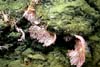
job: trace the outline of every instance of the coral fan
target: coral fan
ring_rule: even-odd
[[[76,65],[78,67],[82,67],[82,66],[85,61],[85,51],[86,43],[83,37],[78,35],[75,35],[76,41],[75,39],[76,44],[75,45],[75,49],[73,50],[69,50],[67,54],[69,56],[71,65]]]

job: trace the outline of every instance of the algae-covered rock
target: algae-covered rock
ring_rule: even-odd
[[[66,58],[65,55],[62,54],[59,50],[60,49],[57,49],[55,50],[54,51],[49,53],[47,56],[48,61],[50,65],[50,67],[57,67],[55,66],[60,67],[67,67],[65,66],[69,67],[70,66],[69,63],[67,56]]]
[[[25,9],[29,4],[31,0],[0,0],[0,46],[4,45],[8,47],[9,48],[5,51],[0,50],[0,67],[71,67],[69,60],[69,59],[66,55],[66,53],[68,49],[66,48],[58,47],[60,46],[58,42],[57,44],[58,41],[52,46],[46,48],[41,45],[43,44],[37,43],[37,40],[32,40],[29,35],[28,33],[28,29],[30,25],[27,23],[29,23],[25,18],[21,18],[23,13]],[[36,16],[37,18],[41,17],[41,24],[47,25],[47,30],[48,30],[57,34],[57,38],[59,38],[58,36],[60,35],[63,36],[63,34],[83,34],[87,42],[88,50],[86,54],[86,60],[83,66],[84,67],[100,67],[100,30],[99,32],[100,28],[100,0],[41,0],[40,4],[38,4],[35,6],[34,7],[36,10]],[[24,31],[26,36],[24,41],[20,42],[18,40],[21,34],[17,32],[14,26],[10,27],[7,23],[5,23],[2,16],[1,11],[5,11],[3,12],[9,14],[11,19],[14,18],[20,20],[18,23],[20,28],[22,28]],[[64,44],[61,40],[59,41],[61,45],[61,46],[66,47],[66,46],[71,44],[64,43],[67,45],[63,45]],[[8,44],[11,44],[11,46],[6,45]]]
[[[0,28],[4,28],[7,27],[7,23],[6,25],[2,19],[0,21]]]
[[[0,10],[7,10],[5,9],[11,10],[9,9],[16,10],[21,10],[26,7],[29,2],[28,0],[0,0],[0,8],[1,6]]]
[[[45,60],[45,57],[40,54],[33,54],[35,55],[30,54],[26,57],[28,57],[32,59],[44,60]]]
[[[34,66],[34,67],[45,67],[46,66],[46,67],[56,67],[57,66],[57,67],[64,67],[66,66],[69,67],[69,62],[68,62],[68,58],[67,57],[65,57],[65,55],[62,54],[58,49],[55,49],[55,50],[49,53],[48,53],[48,55],[46,55],[42,53],[36,52],[35,53],[28,54],[26,56],[23,57],[23,59],[15,60],[15,61],[11,61],[11,63],[8,65],[9,67],[13,67],[14,66],[14,67],[33,67]],[[29,51],[29,53],[31,52]],[[28,62],[26,63],[26,61]],[[27,63],[28,63],[28,64]],[[27,64],[27,65],[26,65]]]
[[[97,66],[100,66],[99,64],[100,60],[100,56],[99,58],[100,54],[100,44],[96,43],[98,44],[94,44],[96,45],[92,48],[94,49],[93,54],[93,61],[94,59],[93,64],[97,64]]]
[[[9,67],[37,67],[41,65],[34,66],[32,63],[27,64],[25,63],[23,63],[19,60],[14,60],[16,61],[12,61],[8,66]]]
[[[100,12],[100,0],[87,0],[88,4],[89,3],[91,7],[95,7],[93,8]]]
[[[63,0],[59,1],[55,0],[55,1],[46,2],[44,1],[42,8],[41,10],[40,8],[37,12],[37,13],[40,17],[42,13],[43,19],[45,19],[46,22],[48,26],[49,27],[59,33],[59,32],[63,30],[65,33],[78,33],[82,32],[84,34],[89,34],[93,29],[92,25],[91,27],[92,22],[94,22],[93,18],[94,19],[98,17],[99,17],[98,12],[96,11],[88,5],[88,3],[84,0],[75,0],[71,1],[67,0]],[[40,11],[43,9],[43,11],[41,13]],[[89,17],[94,17],[92,18]],[[40,16],[39,14],[40,12]]]
[[[7,67],[10,61],[11,60],[8,60],[0,58],[0,67]]]

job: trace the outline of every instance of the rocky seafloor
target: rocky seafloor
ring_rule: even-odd
[[[68,48],[71,45],[62,41],[64,35],[71,34],[81,34],[85,39],[87,43],[88,48],[87,49],[86,56],[86,60],[83,66],[81,67],[100,67],[100,30],[99,32],[100,26],[100,0],[41,0],[41,3],[36,6],[35,7],[37,16],[40,17],[42,16],[41,21],[44,23],[48,26],[48,30],[57,34],[57,42],[49,47],[43,47],[41,43],[39,43],[35,40],[32,40],[29,35],[28,33],[28,29],[30,26],[29,22],[27,20],[23,19],[20,20],[19,25],[25,32],[26,37],[24,41],[20,42],[17,41],[18,38],[20,38],[20,33],[17,32],[14,27],[12,23],[11,25],[13,26],[10,26],[2,20],[2,17],[1,12],[4,11],[6,12],[4,13],[9,13],[11,18],[13,18],[20,19],[22,16],[26,7],[29,5],[30,0],[0,0],[0,42],[0,46],[6,46],[7,49],[1,49],[0,47],[0,67],[73,67],[75,66],[71,66],[70,63],[69,59],[66,55]]]

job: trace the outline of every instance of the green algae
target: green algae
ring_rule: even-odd
[[[44,5],[48,5],[43,8],[44,10],[42,11],[48,14],[44,15],[43,14],[43,19],[47,19],[49,20],[45,20],[48,26],[49,26],[55,30],[58,31],[64,30],[65,32],[66,34],[66,32],[69,33],[75,33],[73,34],[81,32],[85,34],[87,34],[91,32],[92,30],[92,28],[90,24],[91,24],[92,20],[92,19],[93,18],[89,19],[84,16],[87,14],[95,16],[93,17],[97,17],[99,16],[97,11],[96,11],[92,8],[83,0],[76,0],[71,2],[67,1],[66,2],[64,1],[59,2],[61,1],[57,2],[57,1],[52,2],[51,0],[52,6],[51,4],[49,5],[46,3],[42,4]],[[91,21],[91,22],[89,21],[90,19]]]
[[[100,30],[100,19],[99,21],[100,16],[100,4],[99,0],[87,0],[90,2],[88,3],[88,2],[84,0],[53,0],[55,1],[51,0],[49,2],[45,2],[48,0],[43,0],[42,3],[37,5],[36,8],[36,13],[38,17],[42,16],[42,19],[47,26],[48,26],[48,30],[55,32],[60,35],[63,35],[59,32],[63,31],[64,34],[70,33],[71,34],[77,34],[81,33],[85,36],[87,40],[86,40],[90,50],[88,51],[87,52],[86,57],[86,61],[83,66],[84,67],[99,67],[100,65]],[[53,46],[53,50],[50,50],[47,48],[42,47],[42,44],[36,43],[35,42],[37,41],[31,42],[29,36],[27,36],[25,41],[21,42],[18,42],[17,40],[20,35],[20,34],[16,32],[13,28],[9,31],[2,33],[1,29],[5,29],[8,25],[3,22],[3,20],[0,20],[0,44],[2,44],[1,41],[2,41],[4,45],[7,44],[11,44],[13,45],[9,50],[7,53],[3,52],[5,53],[3,57],[0,54],[0,67],[70,67],[70,63],[68,58],[66,55],[67,49],[62,48],[58,46]],[[8,11],[7,10],[11,11],[11,16],[15,18],[17,17],[18,19],[22,14],[22,10],[23,12],[25,8],[29,3],[29,1],[27,0],[15,0],[17,1],[12,0],[8,0],[6,1],[0,0],[0,11],[4,10]],[[90,3],[94,3],[97,7],[99,10],[96,10],[95,7],[91,7],[91,5],[89,3]],[[26,33],[27,31],[27,26],[23,26],[25,30]],[[29,65],[25,65],[27,59],[28,62],[30,62]],[[48,52],[47,54],[43,53],[43,52],[47,51]],[[52,47],[49,48],[52,49]],[[57,45],[56,43],[55,45]],[[52,30],[53,29],[55,30]]]

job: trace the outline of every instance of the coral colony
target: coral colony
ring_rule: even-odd
[[[71,65],[76,65],[78,67],[82,67],[82,66],[85,61],[85,51],[86,43],[83,37],[78,35],[74,35],[76,39],[75,42],[76,42],[75,47],[75,49],[73,50],[68,50],[67,56],[69,56]]]
[[[37,42],[43,43],[43,46],[47,46],[45,47],[52,45],[56,40],[56,34],[48,31],[44,28],[42,28],[39,26],[37,25],[41,22],[37,22],[37,24],[34,22],[36,21],[34,12],[35,12],[35,9],[34,8],[30,8],[30,5],[27,10],[25,12],[23,16],[29,21],[32,23],[32,22],[36,25],[31,26],[29,29],[30,37],[34,39],[37,39],[39,41]],[[85,41],[83,37],[78,35],[74,35],[75,39],[76,37],[75,41],[76,45],[75,43],[75,49],[73,50],[68,50],[67,56],[71,59],[70,60],[71,65],[76,65],[78,67],[82,67],[82,66],[85,61],[85,49],[86,45]],[[31,11],[32,9],[33,11]]]
[[[50,46],[50,45],[54,44],[57,38],[56,33],[51,32],[46,29],[43,27],[41,27],[41,23],[40,22],[36,17],[36,12],[34,6],[35,5],[39,3],[39,0],[32,0],[32,1],[25,12],[24,11],[23,17],[26,19],[32,24],[29,28],[30,37],[33,39],[36,39],[39,43],[43,43],[43,46],[46,47]],[[79,35],[74,35],[75,39],[74,38],[75,42],[75,46],[73,47],[76,48],[72,50],[68,50],[67,56],[69,57],[71,65],[76,65],[76,67],[82,67],[83,63],[84,65],[85,59],[85,53],[86,43],[83,37]],[[22,41],[25,40],[25,34],[23,30],[21,28],[17,27],[16,22],[13,23],[15,23],[15,27],[18,33],[19,31],[22,35],[20,39],[18,39],[18,41]],[[9,16],[3,13],[4,21],[7,22],[9,21],[8,17]]]
[[[39,40],[37,41],[44,44],[42,45],[45,46],[46,46],[46,47],[51,45],[52,44],[56,41],[56,34],[48,31],[43,28],[42,28],[38,26],[32,26],[29,28],[30,36],[31,38]]]

